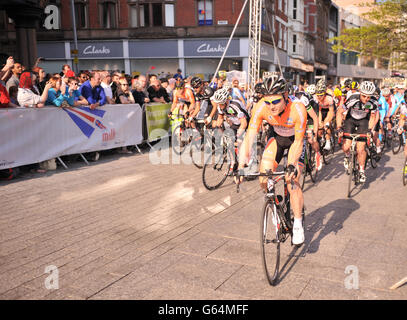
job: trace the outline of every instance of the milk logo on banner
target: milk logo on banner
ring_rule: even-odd
[[[96,129],[97,128],[103,131],[102,137],[102,141],[106,142],[115,138],[115,132],[114,128],[109,131],[103,123],[102,120],[106,112],[105,110],[97,109],[92,110],[88,107],[81,107],[77,108],[63,108],[64,111],[67,112],[70,117],[77,126],[86,137],[90,138]]]

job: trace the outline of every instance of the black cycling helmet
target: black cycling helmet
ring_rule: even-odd
[[[344,87],[350,88],[352,84],[352,80],[350,79],[346,79],[344,82]]]
[[[215,91],[214,90],[214,89],[209,86],[205,86],[203,89],[202,96],[205,99],[209,99],[213,96]]]
[[[281,76],[277,74],[270,74],[272,75],[267,75],[264,79],[264,94],[267,95],[282,95],[289,90],[288,89],[288,88],[286,80]]]
[[[191,80],[191,84],[192,88],[196,88],[195,89],[201,86],[203,83],[202,79],[198,77],[193,77]]]
[[[261,81],[260,83],[257,83],[254,88],[255,93],[263,95],[265,90],[264,85]]]

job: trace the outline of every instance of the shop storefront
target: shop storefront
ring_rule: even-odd
[[[227,45],[228,39],[196,39],[192,40],[183,40],[183,55],[180,56],[184,63],[185,74],[190,75],[197,74],[202,75],[204,79],[209,80],[214,74]],[[220,65],[220,70],[226,70],[230,71],[235,70],[242,70],[243,62],[240,52],[240,39],[233,39],[231,41],[221,66]]]
[[[38,65],[43,68],[46,73],[58,73],[62,71],[61,69],[62,65],[70,62],[66,57],[66,50],[70,51],[69,44],[63,42],[45,42],[41,43],[38,43],[37,47],[38,53],[38,57],[42,57],[44,60]]]
[[[143,40],[82,41],[78,42],[78,70],[101,70],[118,71],[133,75],[138,74],[155,73],[161,78],[175,73],[179,67],[184,76],[195,75],[200,75],[208,81],[214,74],[228,43],[228,39],[213,39]],[[46,59],[41,65],[48,73],[61,72],[62,65],[67,63],[74,67],[74,42],[44,42],[38,43],[39,55]],[[248,72],[248,57],[249,45],[248,38],[238,38],[231,41],[220,69],[229,71],[236,70]],[[277,58],[275,54],[273,46],[263,43],[261,47],[261,70],[266,71],[276,71]],[[288,57],[285,51],[278,50],[278,56],[284,72],[288,64]]]
[[[155,74],[159,77],[165,77],[169,74],[175,74],[179,68],[178,49],[179,44],[178,40],[160,40],[136,41],[130,40],[128,43],[128,51],[129,67],[132,74],[147,74],[145,73]]]

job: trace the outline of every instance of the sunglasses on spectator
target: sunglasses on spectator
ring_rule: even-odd
[[[278,98],[278,99],[269,100],[265,100],[266,103],[269,104],[277,105],[278,104],[281,102],[282,98]]]

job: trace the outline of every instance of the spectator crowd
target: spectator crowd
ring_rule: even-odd
[[[76,75],[68,64],[63,65],[60,73],[46,74],[44,69],[38,66],[42,59],[38,58],[33,68],[27,70],[25,66],[9,57],[0,71],[0,108],[41,108],[45,106],[64,107],[71,107],[88,106],[91,110],[107,104],[111,105],[120,104],[138,104],[142,106],[147,103],[172,103],[177,82],[183,79],[186,87],[190,86],[191,77],[184,78],[180,69],[173,75],[160,79],[154,74],[132,76],[119,72],[112,72],[101,70],[82,70]],[[85,155],[88,160],[96,161],[99,157],[99,152],[95,152]],[[133,153],[124,147],[117,150],[121,153]],[[224,79],[218,79],[214,86],[220,88]],[[36,170],[43,173],[42,167],[48,168],[40,163]]]
[[[142,105],[149,102],[168,103],[172,101],[173,93],[177,79],[183,79],[180,69],[173,77],[158,79],[155,74],[132,76],[118,72],[111,72],[100,70],[89,71],[81,70],[77,76],[68,64],[63,65],[60,73],[46,74],[42,67],[38,67],[39,59],[31,70],[27,70],[21,63],[15,62],[13,57],[9,57],[6,63],[0,72],[0,108],[30,107],[39,108],[46,106],[67,107],[88,106],[92,109],[108,104],[137,104]]]

